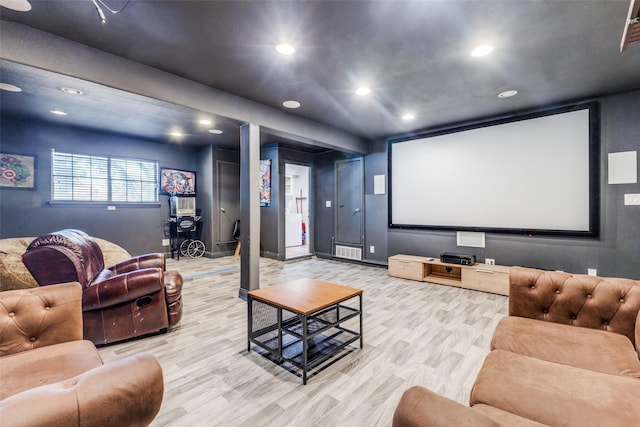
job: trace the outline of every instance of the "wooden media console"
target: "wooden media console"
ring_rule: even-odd
[[[464,265],[444,263],[437,258],[397,254],[388,258],[389,276],[453,286],[505,295],[509,295],[509,284],[508,279],[510,267],[477,263],[473,265]]]

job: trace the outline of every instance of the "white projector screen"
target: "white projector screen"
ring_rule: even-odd
[[[592,236],[597,234],[599,203],[599,138],[597,104],[592,103],[528,115],[505,121],[485,123],[477,127],[425,135],[415,139],[389,141],[390,192],[389,215],[390,226],[400,228],[430,228],[511,232],[533,234],[550,234]]]

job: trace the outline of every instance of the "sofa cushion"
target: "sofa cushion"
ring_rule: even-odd
[[[530,420],[491,406],[480,404],[478,404],[472,407],[473,411],[479,412],[491,418],[499,423],[500,425],[512,427],[541,427],[546,425],[537,422]]]
[[[96,426],[148,426],[161,408],[164,389],[162,369],[157,360],[151,354],[140,354],[115,362],[109,363],[55,383],[44,385],[23,391],[0,401],[0,425],[40,427]]]
[[[34,288],[38,286],[38,284],[22,262],[22,255],[28,245],[33,239],[32,237],[27,237],[23,238],[12,238],[0,239],[0,291]]]
[[[80,340],[51,345],[0,357],[0,371],[2,378],[0,385],[0,400],[15,394],[38,386],[55,383],[73,377],[103,364],[101,357],[92,342],[85,340]]]
[[[578,426],[640,426],[640,381],[636,378],[606,374],[554,363],[502,350],[494,350],[487,356],[471,391],[470,403],[474,405],[481,404],[488,405],[547,425]]]
[[[393,427],[448,427],[452,426],[485,427],[539,427],[543,425],[485,405],[477,405],[471,408],[440,395],[421,386],[413,386],[404,392],[394,413],[393,420]]]
[[[571,366],[610,374],[623,375],[640,378],[640,360],[631,342],[626,336],[616,333],[547,322],[519,317],[510,316],[502,319],[496,328],[491,344],[491,350],[499,349]]]

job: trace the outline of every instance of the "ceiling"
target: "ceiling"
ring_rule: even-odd
[[[630,0],[468,0],[274,1],[101,0],[106,21],[104,25],[92,0],[30,0],[32,11],[22,12],[0,7],[0,20],[16,22],[285,112],[290,115],[322,123],[365,139],[380,139],[419,130],[494,117],[631,90],[640,89],[640,44],[619,51],[629,9]],[[6,61],[0,61],[0,81],[27,88],[18,96],[0,90],[2,115],[56,122],[47,105],[69,112],[65,120],[78,126],[130,134],[156,140],[166,140],[169,128],[190,123],[184,131],[186,144],[206,144],[217,142],[237,143],[239,121],[213,116],[213,126],[224,131],[222,135],[212,135],[194,121],[195,110]],[[470,53],[478,44],[492,44],[494,51],[485,57],[473,57]],[[296,47],[294,55],[282,56],[273,47],[284,40]],[[82,96],[68,96],[59,87],[75,87],[86,93]],[[286,109],[281,105],[284,100],[300,101],[300,109]],[[355,95],[355,88],[366,84],[371,90],[370,95]],[[497,94],[507,90],[518,90],[517,96],[501,99]],[[408,111],[416,116],[407,122],[400,117]],[[116,10],[124,9],[113,15],[106,7]]]

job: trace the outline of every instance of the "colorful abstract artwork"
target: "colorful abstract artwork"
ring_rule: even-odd
[[[22,189],[35,189],[35,157],[31,156],[20,155],[0,153],[0,187]]]
[[[260,206],[267,207],[271,205],[271,160],[260,160]]]
[[[160,191],[162,194],[177,195],[195,195],[196,187],[196,176],[195,172],[164,168],[161,169],[160,184]]]

